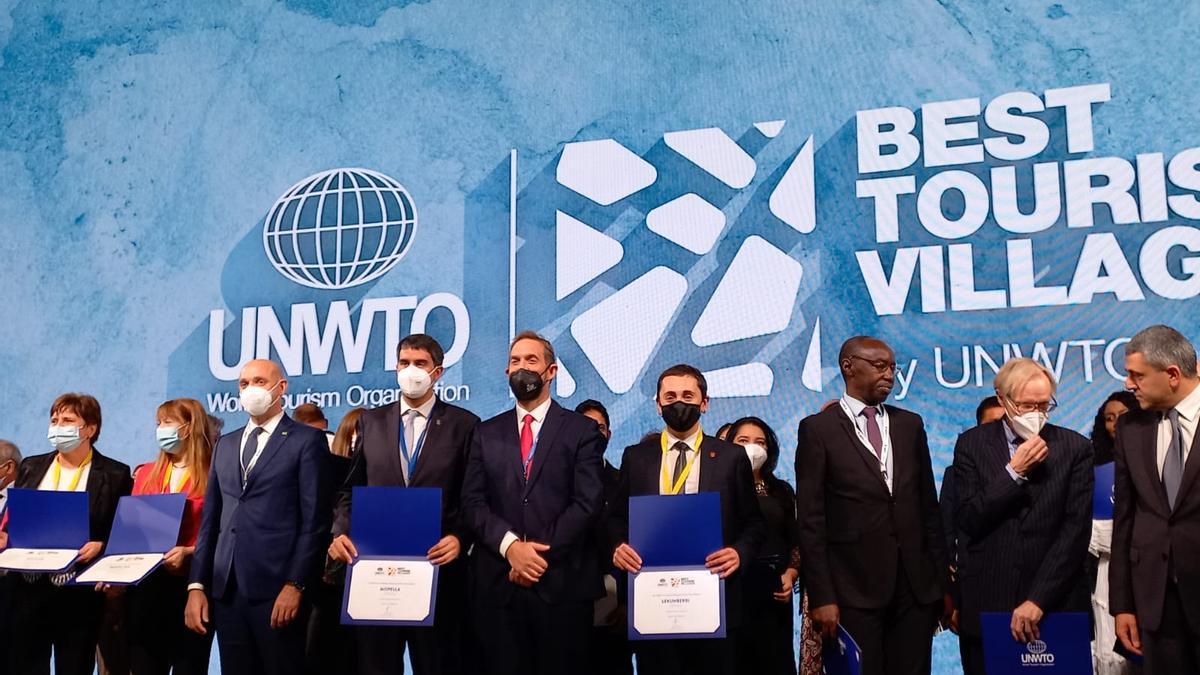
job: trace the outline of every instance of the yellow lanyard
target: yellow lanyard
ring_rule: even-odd
[[[174,492],[171,488],[172,476],[175,469],[174,464],[169,464],[166,471],[164,473],[162,488],[162,493],[166,494]],[[180,486],[182,492],[182,487],[186,485],[189,478],[189,468],[182,468],[183,476]]]
[[[74,492],[77,488],[85,468],[89,465],[92,459],[92,452],[89,451],[82,463],[78,467],[75,475],[67,487],[66,491]],[[52,468],[52,480],[55,486],[56,491],[61,490],[60,483],[61,475],[60,456],[56,456]]]
[[[663,456],[661,476],[661,491],[668,495],[677,495],[682,491],[694,463],[700,454],[700,447],[703,437],[703,432],[701,428],[698,434],[696,446],[693,456],[686,464],[677,481],[672,485],[667,465],[666,456],[670,449],[668,433],[664,430],[661,434],[660,438]]]

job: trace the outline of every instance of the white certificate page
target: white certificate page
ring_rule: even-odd
[[[103,557],[76,578],[77,583],[96,583],[131,584],[139,581],[153,570],[164,557],[160,552],[149,554],[130,554],[114,555]]]
[[[634,576],[634,628],[643,635],[704,634],[716,632],[721,624],[720,585],[719,576],[705,569],[695,570],[677,570],[660,569],[645,571]]]
[[[358,621],[385,621],[412,622],[425,620],[430,615],[434,589],[434,565],[424,560],[365,559],[361,558],[355,562],[351,570],[346,609],[349,618]]]
[[[0,552],[0,568],[33,572],[55,572],[64,570],[70,566],[78,556],[78,549],[32,549],[10,548]]]

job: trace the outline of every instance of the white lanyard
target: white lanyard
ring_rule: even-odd
[[[878,421],[882,440],[882,449],[877,459],[880,465],[881,476],[890,492],[892,488],[889,480],[888,467],[892,452],[892,448],[890,436],[890,427],[884,406],[877,406],[880,413]],[[843,398],[838,400],[842,409],[849,419],[860,442],[868,450],[872,456],[875,456],[875,451],[864,431],[859,425],[855,416],[847,402]]]

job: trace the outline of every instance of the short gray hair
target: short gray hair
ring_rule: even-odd
[[[1139,331],[1126,346],[1126,354],[1140,353],[1150,365],[1159,370],[1165,370],[1171,366],[1177,366],[1184,376],[1194,378],[1197,374],[1197,356],[1195,348],[1187,338],[1174,328],[1164,325],[1155,325]]]
[[[13,443],[6,440],[0,439],[0,464],[4,463],[11,460],[19,464],[22,460],[22,456],[18,447]]]

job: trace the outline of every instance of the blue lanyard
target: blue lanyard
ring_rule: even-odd
[[[537,450],[539,439],[535,438],[528,457],[523,461],[523,475],[527,481],[528,480],[529,474],[529,470]]]
[[[407,481],[410,483],[415,472],[415,467],[432,420],[427,418],[426,424],[420,436],[417,440],[411,456],[409,454],[409,450],[407,446],[403,415],[401,414],[399,440],[402,457],[408,467]]]

